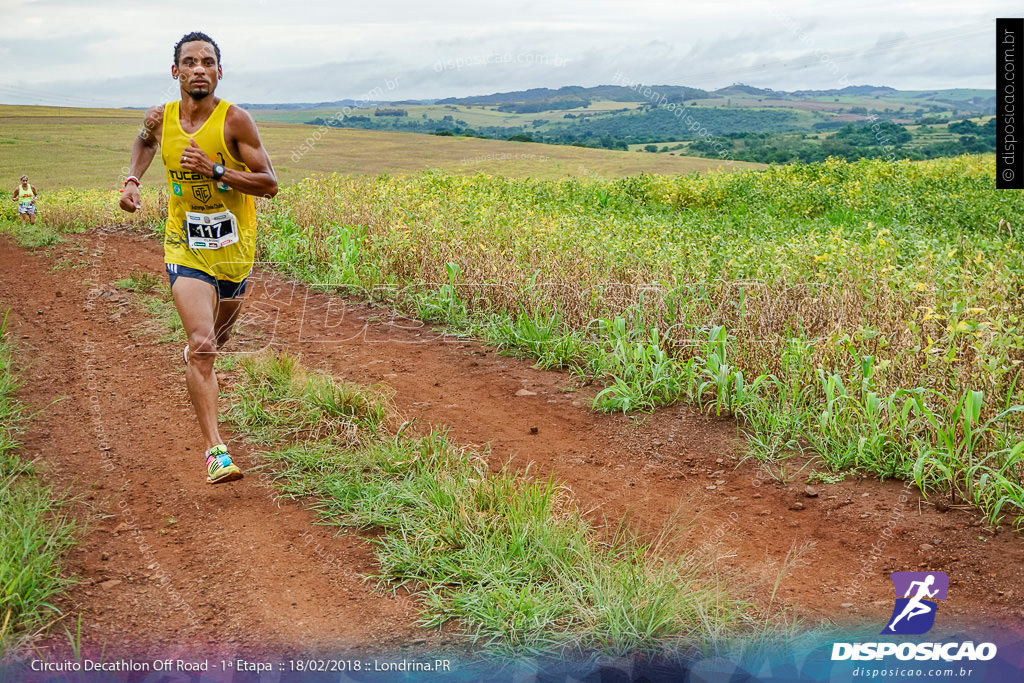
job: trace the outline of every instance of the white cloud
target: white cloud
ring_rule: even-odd
[[[1018,3],[987,1],[968,3],[941,1],[903,3],[875,0],[827,8],[809,1],[766,4],[750,0],[688,6],[670,0],[515,1],[494,5],[466,0],[437,4],[399,0],[343,4],[324,1],[227,1],[202,6],[201,13],[185,6],[101,0],[85,3],[63,0],[16,0],[4,13],[18,18],[0,27],[0,102],[145,106],[168,89],[173,44],[186,32],[204,29],[221,44],[226,78],[219,93],[240,102],[323,101],[358,96],[385,80],[401,79],[396,99],[456,96],[535,87],[608,84],[617,70],[641,81],[718,88],[737,81],[781,89],[831,88],[843,74],[849,81],[905,88],[992,87],[994,17],[1020,14]],[[477,65],[455,69],[435,69],[439,61]],[[512,62],[486,59],[495,55],[513,55]],[[531,62],[520,55],[541,55]]]

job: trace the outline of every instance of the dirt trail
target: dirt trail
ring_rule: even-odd
[[[51,479],[80,493],[91,511],[89,532],[71,556],[69,569],[84,579],[60,605],[72,615],[83,614],[86,650],[166,656],[176,647],[233,653],[259,648],[279,653],[366,648],[381,652],[445,646],[452,637],[415,627],[416,601],[404,594],[382,595],[360,577],[375,572],[371,546],[363,535],[317,526],[315,516],[289,500],[276,502],[240,437],[231,442],[247,477],[234,485],[205,485],[201,452],[184,386],[178,345],[155,343],[150,320],[112,285],[135,269],[162,275],[161,247],[150,239],[112,229],[77,236],[46,250],[26,252],[0,236],[0,308],[10,308],[8,328],[29,363],[20,397],[40,412],[24,442],[27,454],[40,457]],[[588,409],[591,390],[564,373],[539,371],[523,360],[498,355],[482,345],[441,335],[422,324],[364,304],[311,291],[266,272],[255,279],[236,350],[272,345],[300,353],[306,364],[355,381],[389,386],[401,413],[422,423],[448,425],[457,442],[489,446],[493,468],[513,457],[513,465],[564,480],[595,520],[627,518],[647,534],[669,529],[673,547],[698,547],[764,601],[790,549],[803,549],[798,561],[786,571],[776,600],[806,619],[879,623],[889,615],[893,596],[888,571],[925,568],[949,572],[952,587],[942,613],[958,615],[949,625],[997,622],[1024,630],[1024,541],[1010,532],[986,532],[973,512],[928,504],[898,483],[863,480],[816,486],[811,498],[796,465],[774,478],[752,462],[736,465],[743,449],[733,422],[679,406],[645,416],[600,415]]]

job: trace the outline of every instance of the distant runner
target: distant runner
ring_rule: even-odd
[[[254,263],[256,219],[253,196],[274,197],[279,190],[276,175],[253,120],[245,110],[213,96],[219,79],[223,77],[219,46],[205,33],[188,33],[175,46],[171,75],[180,82],[181,99],[151,108],[146,114],[144,125],[132,148],[130,174],[125,181],[119,207],[131,213],[141,206],[140,181],[160,146],[168,177],[169,201],[164,246],[166,266],[175,303],[189,340],[183,351],[186,384],[204,442],[208,483],[220,483],[239,479],[244,475],[232,461],[218,430],[218,384],[213,365],[217,351],[224,345],[240,312],[247,279]]]
[[[21,217],[23,222],[27,221],[34,225],[36,214],[36,201],[40,195],[34,185],[29,184],[29,179],[27,175],[22,175],[20,179],[20,184],[15,190],[13,196],[13,200],[18,203],[18,213]]]

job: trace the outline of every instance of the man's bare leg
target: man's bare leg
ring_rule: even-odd
[[[214,366],[217,348],[215,326],[219,311],[217,295],[213,286],[199,279],[178,276],[172,288],[175,305],[186,332],[189,346],[189,359],[186,368],[186,386],[197,417],[206,450],[222,443],[218,427],[218,384]]]
[[[241,311],[243,299],[239,298],[233,299],[220,299],[216,314],[216,345],[218,350],[224,347],[231,335],[235,323]]]

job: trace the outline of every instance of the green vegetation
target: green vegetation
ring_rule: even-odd
[[[446,139],[431,135],[345,129],[319,129],[300,123],[279,123],[260,120],[260,132],[282,184],[290,184],[314,174],[334,171],[350,174],[413,173],[432,168],[458,172],[488,172],[539,178],[559,178],[585,172],[609,178],[645,172],[684,173],[718,168],[720,161],[662,155],[644,158],[629,154],[577,147],[529,145],[504,141],[511,133],[500,135],[501,141],[466,138]],[[139,225],[139,216],[121,212],[116,206],[132,144],[142,122],[142,111],[0,105],[0,143],[4,151],[0,163],[11,183],[9,188],[0,187],[9,197],[20,173],[27,173],[40,191],[38,222],[71,230],[93,225]],[[167,181],[159,154],[143,178],[144,213],[160,217],[160,207],[166,206]],[[16,218],[14,201],[0,202],[0,218]],[[299,122],[335,112],[319,114],[303,110]],[[101,196],[85,190],[106,190]]]
[[[158,276],[150,272],[138,271],[132,271],[127,278],[118,281],[114,284],[117,288],[138,293],[146,294],[156,292],[161,289],[162,281]]]
[[[1024,357],[1024,313],[1019,304],[1024,263],[1018,244],[999,219],[1017,223],[1024,207],[1018,194],[995,191],[991,156],[923,163],[839,160],[758,171],[687,177],[640,176],[613,181],[527,181],[430,173],[411,178],[326,176],[287,189],[266,209],[262,256],[315,283],[373,292],[425,317],[477,333],[508,349],[607,383],[596,404],[604,410],[648,409],[681,399],[739,417],[757,457],[775,460],[798,448],[817,455],[831,470],[858,470],[883,477],[913,478],[926,494],[942,489],[979,506],[993,523],[1024,516],[1019,405],[1024,402],[1019,375]]]
[[[820,136],[787,133],[734,133],[711,140],[698,140],[685,146],[686,152],[719,159],[726,155],[734,159],[767,163],[813,162],[835,157],[853,161],[862,158],[874,158],[919,160],[979,153],[995,153],[995,118],[991,117],[983,126],[968,119],[942,127],[944,134],[928,126],[909,127],[882,120],[871,123],[847,124],[834,133]]]
[[[19,219],[0,215],[0,232],[12,236],[19,246],[31,249],[51,246],[62,241],[60,234],[49,225],[39,221],[34,224],[24,222]]]
[[[148,324],[143,325],[143,332],[158,335],[157,343],[184,342],[184,328],[176,309],[170,287],[155,274],[141,271],[132,271],[128,277],[116,282],[115,286],[120,289],[132,292],[135,305],[145,311],[151,320]]]
[[[992,523],[1021,523],[1024,499],[1020,448],[1024,311],[1020,308],[1022,262],[1018,236],[1022,202],[1018,194],[995,191],[992,156],[918,162],[838,161],[723,174],[600,179],[526,180],[429,172],[407,177],[323,176],[287,188],[272,202],[262,202],[261,257],[306,280],[386,299],[420,316],[478,334],[509,350],[605,383],[596,407],[606,410],[644,410],[681,400],[740,417],[754,455],[775,460],[801,448],[832,470],[914,479],[926,494],[941,490],[977,505]],[[51,193],[53,203],[67,207],[60,224],[73,229],[108,218],[117,193],[82,193]],[[147,189],[145,210],[131,217],[138,225],[159,224],[164,211],[160,195]]]
[[[46,627],[56,610],[50,601],[67,587],[70,580],[61,575],[61,557],[74,543],[78,533],[75,525],[69,518],[65,500],[39,481],[32,464],[23,460],[18,454],[19,444],[17,437],[24,418],[23,408],[14,397],[18,384],[13,365],[14,361],[12,349],[6,338],[6,315],[0,325],[0,508],[3,512],[0,516],[0,658]]]
[[[667,556],[658,544],[642,543],[624,529],[602,536],[584,520],[566,490],[553,481],[534,481],[506,470],[490,474],[484,456],[453,444],[441,430],[413,436],[409,423],[399,424],[386,398],[377,392],[304,370],[293,356],[268,354],[245,358],[239,365],[242,375],[233,392],[230,416],[255,440],[274,449],[263,455],[278,465],[277,482],[289,496],[318,498],[315,508],[330,523],[376,530],[381,586],[392,589],[405,584],[423,596],[423,626],[433,626],[456,619],[470,639],[498,655],[582,650],[606,653],[673,652],[742,634],[766,636],[774,627],[765,615],[755,621],[753,607],[729,597],[704,560],[695,555]]]
[[[561,121],[539,120],[515,126],[505,122],[489,126],[471,126],[467,121],[447,114],[438,119],[371,117],[359,114],[333,118],[316,117],[308,122],[313,125],[440,134],[444,133],[513,140],[525,140],[550,144],[625,149],[628,144],[666,140],[690,140],[699,136],[689,122],[698,121],[697,130],[705,129],[705,134],[720,135],[747,130],[768,131],[792,130],[796,128],[810,129],[810,115],[805,112],[778,110],[679,107],[672,110],[663,107],[644,106],[623,112],[606,112],[593,116],[565,114]]]
[[[839,91],[780,92],[736,85],[712,93],[678,86],[650,86],[541,89],[441,101],[427,105],[404,104],[400,110],[344,107],[281,111],[256,110],[256,117],[268,120],[304,121],[322,128],[337,127],[467,136],[610,149],[692,153],[712,159],[726,158],[765,163],[813,162],[832,157],[848,159],[887,157],[917,160],[994,151],[994,120],[985,125],[953,123],[955,117],[992,115],[995,106],[993,91],[961,90],[904,93],[887,88],[849,87]]]
[[[107,191],[64,189],[56,189],[48,192],[39,199],[36,225],[25,224],[17,216],[13,202],[9,202],[10,206],[0,203],[0,231],[11,235],[22,246],[29,248],[56,244],[62,241],[61,233],[80,232],[94,226],[120,224],[128,227],[153,228],[166,218],[166,198],[162,193],[149,190],[143,193],[143,208],[134,214],[123,213],[118,207],[119,191]]]

